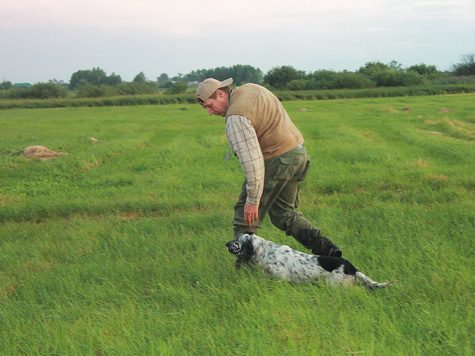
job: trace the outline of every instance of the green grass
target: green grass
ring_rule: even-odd
[[[344,255],[368,276],[379,281],[398,280],[391,289],[372,292],[359,288],[314,287],[264,279],[259,270],[234,270],[234,260],[223,244],[232,238],[232,210],[244,176],[236,158],[224,162],[227,146],[222,118],[210,117],[197,105],[1,110],[0,152],[39,144],[69,154],[46,162],[7,154],[0,154],[0,355],[472,355],[474,351],[474,252],[475,212],[474,193],[475,133],[474,94],[466,95],[318,101],[295,101],[283,103],[304,135],[313,166],[301,190],[301,210],[343,249]],[[261,232],[263,237],[304,251],[301,246],[266,222]],[[88,137],[102,141],[94,145]]]

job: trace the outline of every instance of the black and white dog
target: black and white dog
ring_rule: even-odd
[[[227,248],[230,253],[235,255],[243,262],[257,262],[261,268],[265,276],[274,277],[284,280],[301,282],[308,281],[317,283],[320,282],[328,282],[331,284],[355,284],[356,281],[360,281],[363,285],[372,290],[379,288],[383,288],[394,282],[379,283],[372,280],[359,271],[348,261],[342,258],[313,255],[306,254],[292,249],[285,245],[280,245],[262,238],[251,233],[245,233],[236,236],[234,240],[226,243]]]

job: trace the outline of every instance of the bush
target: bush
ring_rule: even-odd
[[[5,99],[44,99],[63,98],[67,96],[67,90],[63,87],[59,85],[52,83],[37,83],[29,88],[25,86],[13,87],[11,89],[3,91],[1,97]]]
[[[158,88],[157,84],[150,82],[144,82],[135,81],[128,83],[123,83],[117,86],[117,90],[119,95],[137,95],[152,94],[156,92]]]
[[[172,95],[175,94],[183,94],[187,90],[188,86],[186,82],[182,81],[178,81],[178,82],[173,83],[173,85],[166,90],[166,94]]]
[[[406,70],[408,73],[412,71],[416,72],[421,75],[428,79],[434,79],[438,78],[442,76],[442,73],[437,70],[436,66],[432,65],[427,65],[422,63],[422,64],[415,65],[411,66]]]
[[[306,88],[307,90],[344,89],[358,89],[376,87],[375,83],[367,76],[360,73],[356,73],[345,71],[341,72],[337,72],[325,70],[320,70],[309,75]]]
[[[291,82],[295,80],[304,79],[305,77],[305,72],[299,71],[294,68],[290,66],[283,66],[281,67],[276,67],[270,70],[264,77],[264,82],[277,89],[281,90],[285,88]]]
[[[63,87],[53,83],[39,83],[33,85],[30,89],[30,98],[42,99],[57,98],[62,98],[66,97],[66,89]]]
[[[286,87],[287,90],[295,91],[304,90],[308,89],[308,81],[303,79],[296,79],[289,82]]]
[[[99,86],[88,83],[81,82],[81,84],[76,94],[77,98],[89,98],[108,97],[116,95],[116,92],[115,88],[107,85],[101,85]]]
[[[8,90],[12,88],[13,86],[13,84],[9,81],[2,81],[4,82],[0,83],[0,90]]]
[[[368,77],[358,73],[347,72],[338,73],[335,78],[332,89],[357,89],[370,88],[375,86],[375,83]]]
[[[453,69],[454,71],[454,75],[459,76],[468,76],[475,75],[475,54],[468,54],[463,56],[462,57],[462,63],[455,64]]]
[[[411,71],[407,73],[399,71],[388,70],[384,70],[376,73],[371,77],[378,87],[388,87],[409,86],[420,85],[424,83],[424,77],[416,72],[415,71]]]

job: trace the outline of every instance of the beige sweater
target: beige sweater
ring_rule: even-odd
[[[286,111],[276,96],[264,87],[254,84],[245,84],[235,89],[230,100],[226,114],[226,118],[231,115],[242,115],[249,119],[256,132],[263,156],[265,160],[278,156],[289,151],[304,142],[303,136],[291,120]]]

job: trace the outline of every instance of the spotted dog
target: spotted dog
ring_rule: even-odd
[[[359,271],[348,261],[342,258],[306,254],[292,249],[285,245],[280,245],[262,238],[252,233],[245,233],[236,236],[234,240],[226,243],[228,251],[244,263],[257,262],[261,268],[265,276],[277,278],[284,280],[301,282],[308,281],[317,283],[322,282],[328,282],[331,284],[354,284],[358,281],[371,290],[387,286],[394,282],[379,283],[372,280]]]

